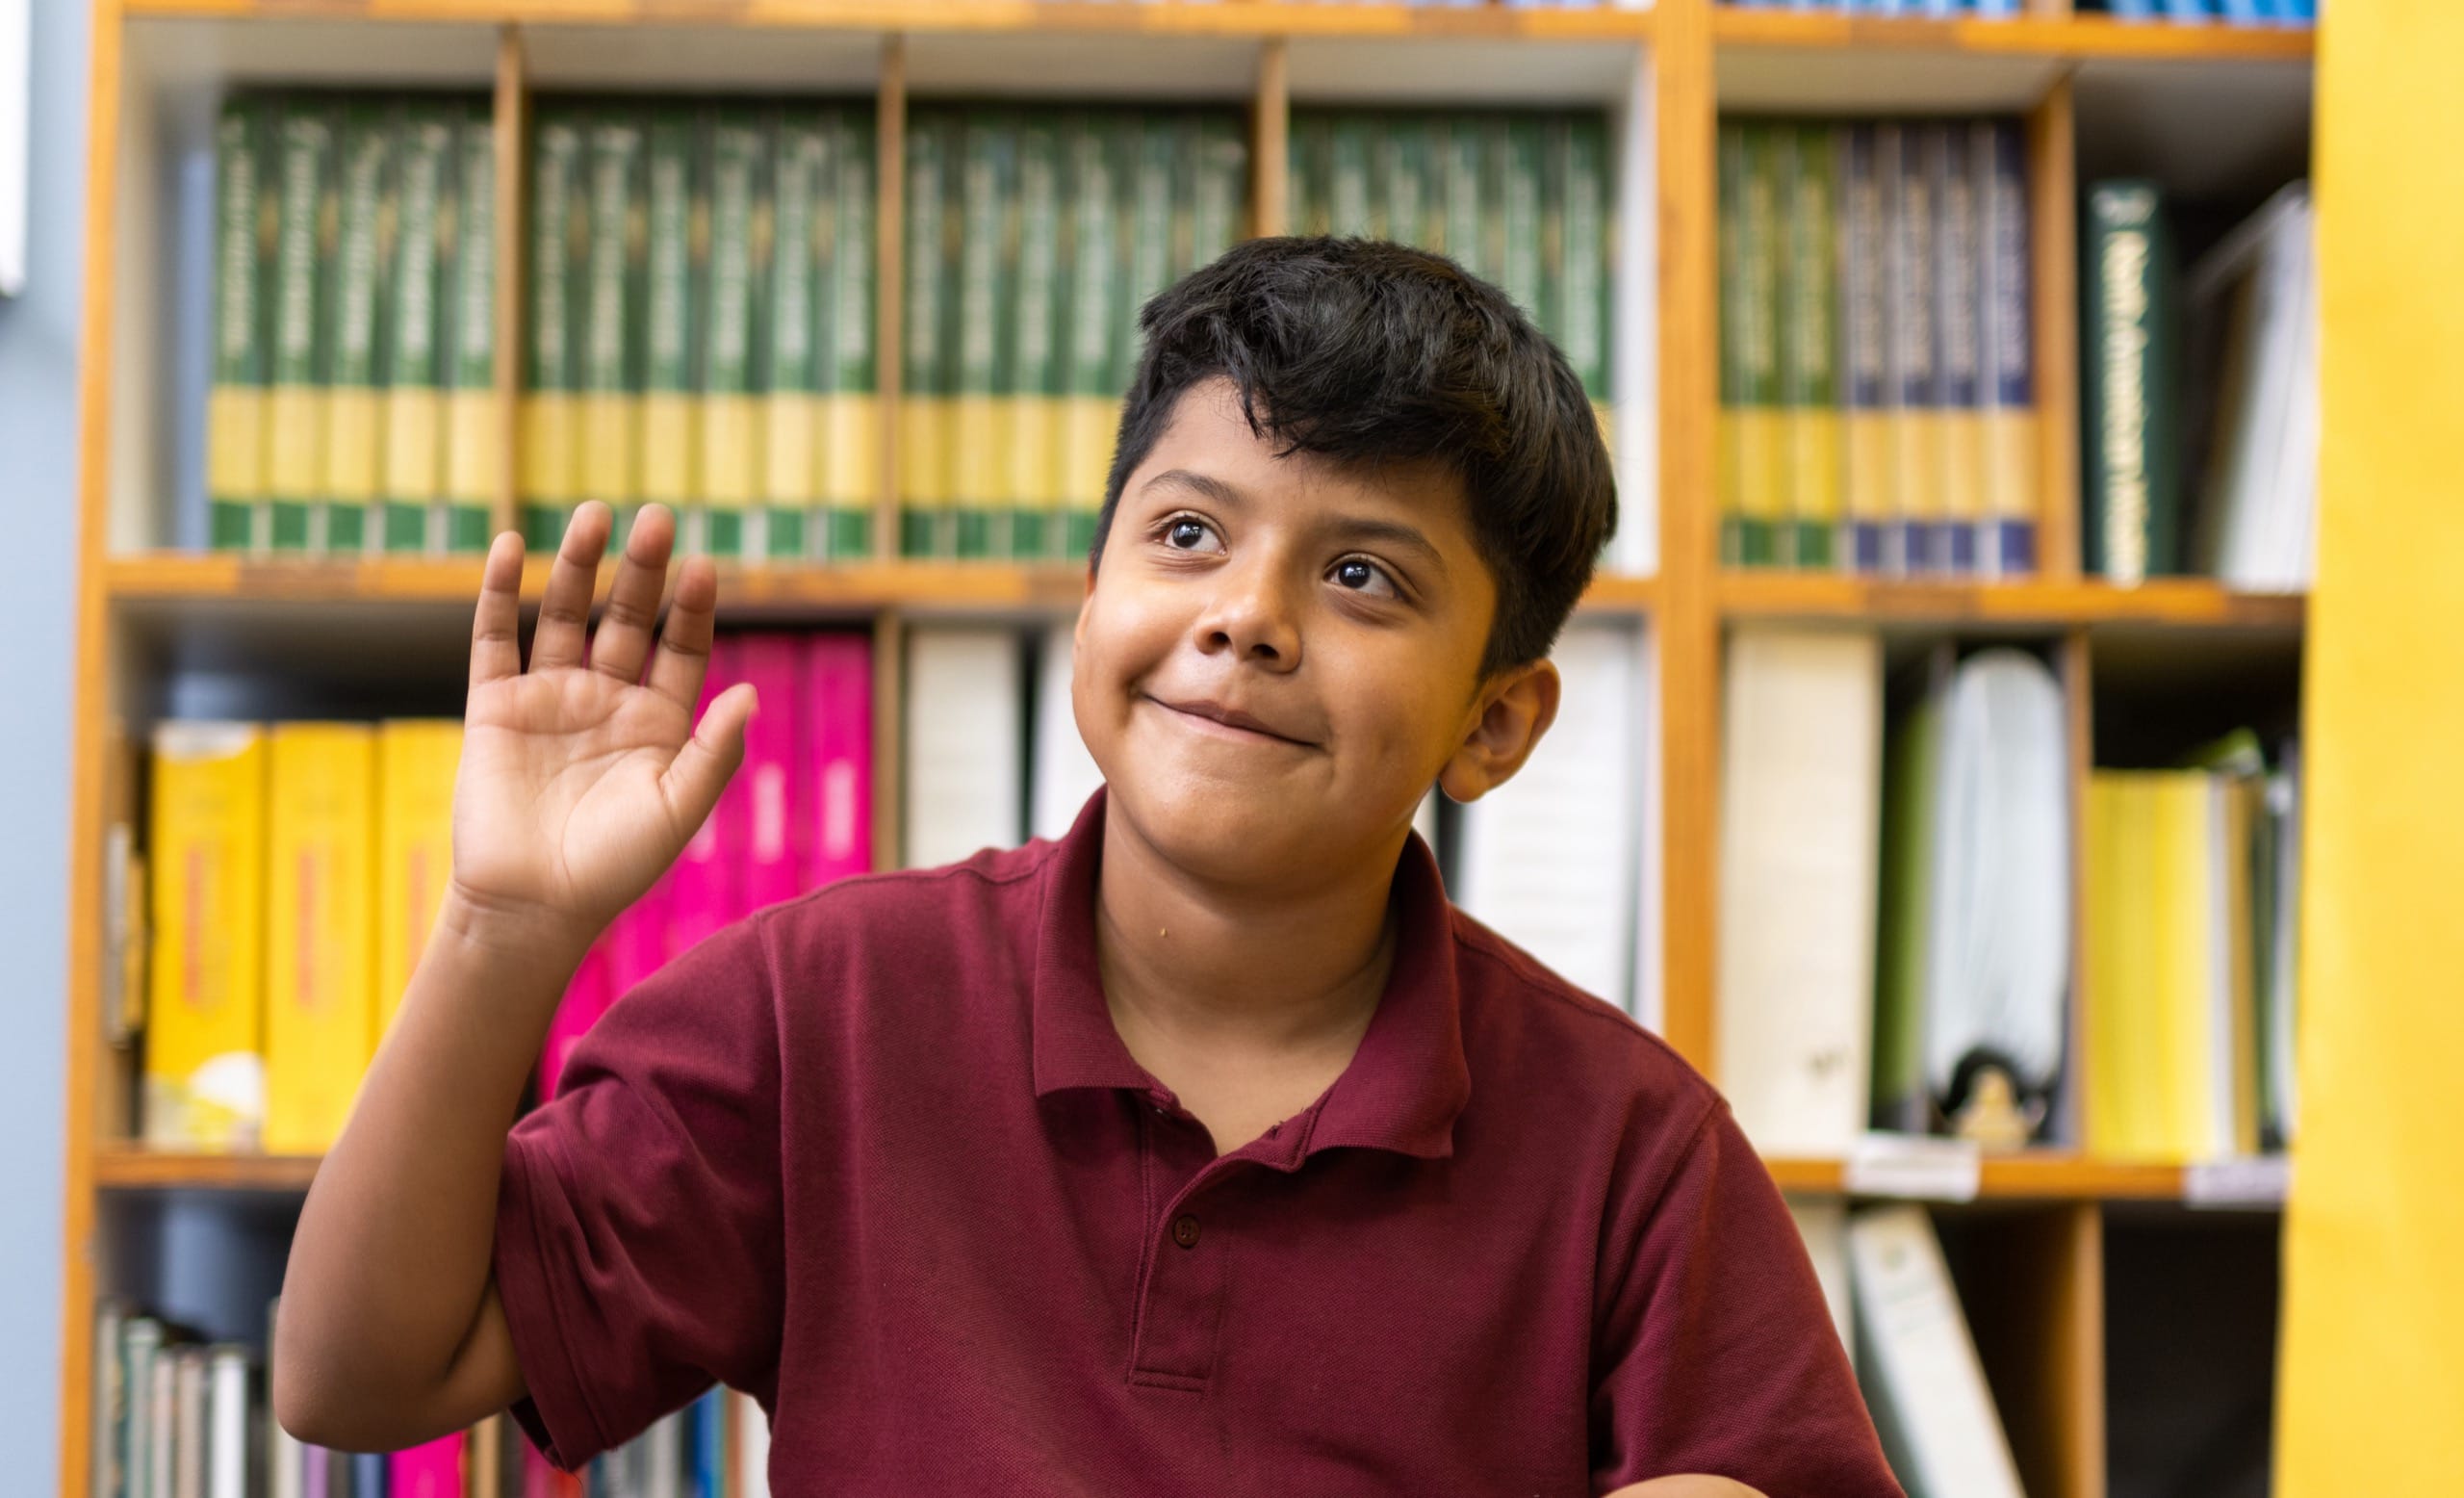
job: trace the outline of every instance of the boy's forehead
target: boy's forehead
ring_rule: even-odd
[[[1230,379],[1219,375],[1184,390],[1149,452],[1134,489],[1163,482],[1163,488],[1188,488],[1191,476],[1219,483],[1253,501],[1363,507],[1405,512],[1423,524],[1456,529],[1471,544],[1468,508],[1462,476],[1437,458],[1345,459],[1304,449],[1291,449],[1271,428],[1253,430],[1242,410],[1238,390]]]

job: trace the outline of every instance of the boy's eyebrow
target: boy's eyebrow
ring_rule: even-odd
[[[1343,540],[1384,543],[1416,553],[1442,578],[1448,571],[1444,556],[1435,545],[1419,529],[1402,522],[1363,516],[1340,516],[1330,521],[1326,528]],[[1232,509],[1246,508],[1250,497],[1240,487],[1216,477],[1177,467],[1154,475],[1143,487],[1149,489],[1166,485],[1190,489]]]

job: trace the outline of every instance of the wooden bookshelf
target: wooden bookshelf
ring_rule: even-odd
[[[647,87],[855,94],[874,99],[883,165],[900,162],[908,100],[988,90],[1031,97],[1203,98],[1244,105],[1258,161],[1249,197],[1258,233],[1283,226],[1282,143],[1293,109],[1333,102],[1598,104],[1639,156],[1620,175],[1616,368],[1631,401],[1619,411],[1624,524],[1650,536],[1653,573],[1598,578],[1582,606],[1647,631],[1656,661],[1657,799],[1652,817],[1663,1035],[1713,1078],[1722,658],[1729,630],[1754,620],[1801,620],[1939,637],[2031,633],[2051,644],[2071,704],[2067,749],[2075,790],[2090,772],[2099,653],[2117,637],[2144,654],[2299,639],[2308,603],[2176,578],[2122,589],[2080,576],[2073,196],[2117,131],[2144,133],[2153,169],[2240,186],[2253,170],[2223,110],[2260,109],[2269,132],[2307,132],[2314,39],[2305,33],[2122,24],[2037,0],[2020,21],[1927,21],[1734,10],[1697,0],[1659,0],[1651,10],[1471,10],[1219,0],[94,0],[81,402],[80,567],[73,764],[61,1435],[63,1498],[88,1491],[91,1303],[113,1284],[106,1218],[149,1193],[275,1195],[305,1190],[317,1160],[153,1152],[125,1139],[100,1020],[104,800],[116,728],[141,732],[159,672],[201,640],[244,667],[301,625],[350,641],[406,625],[429,647],[450,651],[478,583],[476,559],[279,562],[166,552],[162,317],[165,139],[232,84],[451,85],[490,96],[500,132],[498,428],[507,439],[495,513],[514,514],[523,225],[521,130],[537,91]],[[1717,563],[1715,122],[1723,110],[1796,113],[2007,111],[2025,116],[2032,197],[2043,575],[2011,581],[1909,581],[1722,570]],[[2182,1202],[2191,1190],[2184,1170],[2032,1152],[1984,1162],[1979,1190],[1986,1207],[2010,1210],[2008,1323],[2029,1350],[2005,1408],[2030,1492],[2079,1498],[2105,1494],[2101,1221],[2108,1204]],[[1076,567],[884,561],[835,568],[722,568],[722,607],[739,616],[864,621],[876,638],[876,857],[897,861],[901,640],[911,621],[946,614],[1064,618],[1085,585]],[[878,204],[883,470],[875,518],[879,543],[896,535],[901,171],[882,170]],[[1770,1159],[1772,1176],[1791,1193],[1842,1194],[1839,1160]],[[2076,984],[2072,1018],[2095,997]]]

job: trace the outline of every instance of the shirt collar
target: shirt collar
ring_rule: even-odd
[[[1324,1095],[1266,1147],[1287,1170],[1318,1149],[1347,1146],[1379,1148],[1424,1157],[1450,1156],[1453,1122],[1470,1096],[1470,1077],[1462,1045],[1451,914],[1433,856],[1416,832],[1399,860],[1391,901],[1398,919],[1394,964],[1377,1009],[1351,1062]],[[1099,787],[1043,865],[1040,933],[1032,996],[1032,1063],[1037,1097],[1070,1088],[1126,1088],[1161,1100],[1167,1094],[1131,1055],[1113,1024],[1101,987],[1095,942],[1095,907],[1107,792]]]

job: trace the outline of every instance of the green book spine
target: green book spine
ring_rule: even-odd
[[[827,553],[834,559],[860,559],[874,554],[874,523],[882,473],[881,413],[876,360],[877,299],[875,212],[877,142],[873,119],[858,106],[838,111],[834,131],[838,165],[830,269],[832,310],[832,367],[824,426],[824,499],[830,515]]]
[[[461,105],[455,124],[456,169],[451,173],[453,209],[449,225],[452,240],[445,281],[449,305],[445,372],[444,501],[441,521],[443,549],[454,555],[484,555],[491,538],[493,503],[505,462],[503,432],[495,395],[497,286],[496,282],[497,184],[496,136],[487,100],[470,100]]]
[[[1538,133],[1538,267],[1531,313],[1535,323],[1562,352],[1565,339],[1566,300],[1563,280],[1564,255],[1564,220],[1570,149],[1567,139],[1569,124],[1567,116],[1553,112],[1532,119]]]
[[[581,355],[581,495],[609,504],[617,518],[609,547],[620,549],[638,504],[641,480],[640,356],[643,346],[646,253],[645,129],[637,113],[613,108],[593,113],[589,124],[588,195],[590,220],[586,243],[586,322]]]
[[[1347,109],[1333,115],[1328,129],[1328,232],[1338,236],[1372,236],[1375,231],[1372,209],[1371,168],[1374,116],[1360,109]]]
[[[1003,478],[999,418],[1006,393],[999,385],[1004,325],[1011,311],[1004,286],[1005,245],[1014,178],[1015,116],[1006,112],[971,111],[963,123],[961,162],[959,264],[952,448],[957,521],[957,555],[973,560],[995,555],[994,530],[1007,531],[1006,516],[996,528],[994,513]]]
[[[214,374],[208,396],[209,543],[215,550],[263,550],[270,538],[256,529],[267,492],[268,315],[272,299],[264,273],[270,229],[279,223],[273,168],[273,104],[258,95],[235,94],[223,104],[217,125],[217,187]]]
[[[1438,243],[1429,236],[1429,145],[1425,116],[1417,113],[1395,113],[1385,117],[1379,139],[1379,152],[1374,173],[1386,239],[1427,248]]]
[[[269,426],[268,481],[271,500],[270,546],[277,553],[303,554],[310,545],[310,519],[324,483],[325,393],[328,365],[319,270],[331,251],[335,229],[334,171],[336,116],[329,105],[296,99],[284,106],[280,126],[280,216],[274,278],[275,297]]]
[[[1938,341],[1936,434],[1942,483],[1937,548],[1938,565],[1949,573],[1970,575],[1977,571],[1979,539],[1986,523],[1984,504],[1987,480],[1981,383],[1984,363],[1983,248],[1982,205],[1972,171],[1971,135],[1966,124],[1929,127],[1928,155],[1937,212],[1935,294]]]
[[[1922,1034],[1936,819],[1936,788],[1939,763],[1946,659],[1922,695],[1890,734],[1885,766],[1880,839],[1875,1016],[1871,1066],[1871,1126],[1899,1132],[1925,1133],[1931,1126],[1923,1071]]]
[[[944,109],[927,109],[911,114],[907,145],[904,349],[900,425],[901,553],[911,556],[947,556],[955,554],[955,534],[949,530],[950,466],[947,460],[945,386],[941,366],[945,308],[946,214],[955,119]]]
[[[1244,235],[1243,202],[1247,177],[1247,147],[1238,116],[1213,109],[1197,112],[1197,159],[1193,175],[1194,188],[1192,269],[1212,263]]]
[[[441,269],[452,256],[445,240],[451,226],[443,209],[453,166],[453,120],[448,105],[424,99],[403,106],[395,191],[397,219],[384,377],[383,457],[378,545],[386,554],[420,555],[442,550],[443,536],[430,534],[430,519],[443,489]]]
[[[1170,242],[1167,284],[1177,281],[1199,264],[1196,245],[1197,180],[1201,163],[1200,127],[1201,110],[1184,107],[1169,114],[1170,146],[1174,156],[1172,202],[1170,212]]]
[[[575,402],[579,352],[574,334],[584,298],[572,273],[575,259],[571,246],[584,226],[580,171],[583,142],[579,117],[551,104],[540,109],[532,139],[527,274],[529,330],[522,409],[522,531],[532,555],[549,555],[559,543],[565,516],[579,497],[578,410]]]
[[[1115,373],[1116,305],[1123,272],[1120,228],[1121,194],[1115,168],[1116,116],[1109,113],[1070,112],[1064,128],[1065,191],[1068,219],[1065,309],[1061,347],[1065,412],[1060,457],[1065,526],[1058,545],[1062,556],[1082,557],[1090,554],[1108,476],[1121,389]]]
[[[1936,438],[1938,386],[1934,238],[1936,220],[1932,174],[1925,161],[1927,127],[1885,125],[1879,131],[1888,232],[1888,274],[1891,365],[1888,395],[1899,513],[1898,570],[1919,575],[1938,569],[1938,524],[1941,515],[1941,450]]]
[[[1784,414],[1789,491],[1787,525],[1780,550],[1784,563],[1803,568],[1831,569],[1836,562],[1835,539],[1841,516],[1842,459],[1839,439],[1836,315],[1836,187],[1830,127],[1807,124],[1784,128],[1782,304],[1780,402]]]
[[[1842,548],[1844,565],[1861,575],[1883,572],[1893,504],[1892,454],[1886,419],[1887,292],[1885,270],[1887,236],[1876,125],[1861,122],[1835,127],[1835,172],[1841,194],[1836,229],[1838,244],[1840,368],[1845,466],[1843,505],[1847,518],[1847,539]]]
[[[1745,525],[1743,500],[1745,415],[1742,301],[1746,283],[1744,246],[1745,124],[1734,119],[1722,119],[1716,130],[1716,227],[1718,277],[1718,391],[1716,501],[1719,519],[1718,560],[1724,568],[1743,564]]]
[[[832,192],[834,139],[826,110],[801,106],[772,113],[769,125],[772,165],[768,269],[769,313],[756,383],[764,393],[761,419],[763,459],[758,495],[766,559],[786,563],[807,557],[811,544],[807,522],[818,511],[820,472],[815,443],[820,404],[821,346],[828,333],[820,266],[824,255],[820,209]]]
[[[739,400],[738,431],[742,442],[740,462],[745,522],[735,555],[750,563],[767,559],[772,550],[765,510],[759,501],[770,393],[766,382],[771,357],[773,308],[772,268],[775,232],[775,137],[765,111],[741,111],[750,165],[750,195],[747,220],[745,390]]]
[[[716,112],[710,121],[707,152],[709,191],[709,258],[706,313],[699,329],[702,340],[702,497],[706,509],[706,547],[712,556],[749,560],[747,522],[754,494],[759,399],[751,384],[757,306],[756,210],[762,175],[762,139],[757,116],[744,110],[729,106]]]
[[[1490,243],[1496,224],[1497,191],[1488,169],[1487,139],[1492,121],[1477,116],[1456,115],[1442,125],[1444,135],[1439,142],[1444,221],[1443,251],[1468,272],[1485,279],[1493,278],[1498,257]]]
[[[693,185],[701,133],[699,112],[689,104],[663,102],[652,107],[647,120],[646,220],[647,235],[641,447],[641,500],[669,506],[675,518],[680,552],[708,552],[699,476],[702,412],[696,379]]]
[[[2090,573],[2127,584],[2178,570],[2178,477],[2169,393],[2177,360],[2168,281],[2172,246],[2161,190],[2149,180],[2123,179],[2095,182],[2088,192],[2084,215],[2082,382],[2084,565]]]
[[[1063,491],[1058,469],[1063,418],[1059,335],[1060,261],[1062,233],[1061,140],[1058,117],[1052,110],[1033,110],[1022,116],[1018,128],[1014,335],[1009,346],[1006,388],[1012,405],[1007,446],[1008,494],[1013,505],[1010,555],[1026,559],[1054,555],[1057,539],[1056,508]]]
[[[1542,127],[1539,117],[1523,114],[1505,115],[1495,137],[1495,147],[1500,151],[1498,180],[1502,195],[1502,255],[1498,277],[1500,285],[1536,324],[1547,327],[1544,266]]]
[[[1293,110],[1287,135],[1287,225],[1295,235],[1322,235],[1329,232],[1327,179],[1330,121],[1322,110],[1296,108]]]
[[[1169,283],[1172,260],[1171,236],[1173,202],[1173,130],[1170,116],[1142,111],[1126,121],[1126,144],[1130,153],[1131,224],[1127,245],[1130,267],[1128,302],[1121,321],[1120,381],[1134,379],[1144,346],[1139,320],[1146,301]]]
[[[1779,530],[1785,518],[1786,478],[1784,429],[1779,404],[1781,219],[1780,147],[1784,126],[1759,121],[1745,127],[1740,228],[1738,460],[1740,518],[1738,559],[1745,566],[1768,566],[1778,562]]]
[[[394,222],[392,157],[396,132],[394,106],[356,96],[341,107],[335,184],[337,221],[334,253],[319,268],[325,283],[321,297],[328,357],[324,481],[320,502],[310,513],[310,550],[323,555],[358,555],[367,549],[367,516],[375,504],[382,465],[379,416],[379,341]]]
[[[1591,401],[1604,442],[1614,428],[1609,419],[1609,248],[1606,127],[1604,116],[1583,113],[1570,118],[1565,138],[1566,162],[1561,271],[1561,342]]]

